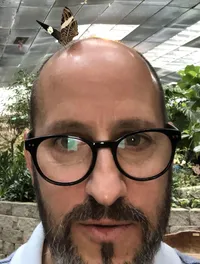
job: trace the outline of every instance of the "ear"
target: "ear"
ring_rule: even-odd
[[[24,155],[26,163],[26,165],[31,175],[32,180],[32,184],[34,184],[33,169],[33,164],[31,155],[29,151],[27,151],[24,147]],[[28,137],[29,130],[27,129],[25,129],[24,134],[24,139],[25,141]]]

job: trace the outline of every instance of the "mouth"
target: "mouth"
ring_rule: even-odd
[[[133,225],[133,223],[123,222],[115,222],[106,220],[103,220],[99,221],[89,221],[85,223],[80,223],[81,228],[85,231],[86,234],[90,236],[90,238],[91,238],[97,242],[113,242],[121,236],[125,235],[126,234],[128,235],[129,230]]]

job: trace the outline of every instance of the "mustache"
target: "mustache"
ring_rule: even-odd
[[[98,203],[94,198],[90,196],[83,204],[79,205],[78,205],[69,213],[63,218],[63,222],[66,223],[70,223],[74,222],[92,220],[99,220],[105,218],[117,221],[129,221],[134,222],[143,223],[143,225],[148,225],[149,223],[147,218],[142,211],[129,204],[122,198],[120,198],[114,202],[111,206],[107,206],[107,207]]]

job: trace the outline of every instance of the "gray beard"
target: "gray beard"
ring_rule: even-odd
[[[165,194],[164,200],[158,211],[157,221],[158,225],[154,228],[144,214],[138,209],[131,205],[127,205],[124,200],[120,198],[113,205],[108,208],[99,204],[91,197],[82,205],[78,206],[65,216],[60,224],[56,224],[51,214],[42,198],[37,178],[37,175],[35,171],[34,180],[34,184],[40,216],[44,229],[46,239],[45,240],[51,253],[52,261],[53,264],[89,264],[84,261],[77,248],[74,244],[71,237],[71,226],[73,221],[84,221],[88,219],[94,219],[98,220],[104,217],[116,220],[131,220],[140,223],[142,230],[142,245],[133,258],[131,262],[124,260],[124,264],[153,264],[154,257],[158,250],[164,234],[165,234],[170,212],[171,202],[171,172],[169,176],[169,182]],[[114,255],[114,245],[111,243],[101,243],[101,254],[102,264],[115,264],[112,260]]]
[[[57,248],[52,248],[52,255],[53,263],[56,264],[86,264],[86,263],[81,257],[78,253],[75,247],[73,247],[73,243],[72,242],[72,247],[67,251],[62,254],[61,254],[60,250],[55,249]],[[158,250],[160,246],[160,243],[158,243],[156,248],[155,243],[153,249],[149,247],[144,246],[136,255],[132,261],[124,261],[123,264],[153,264],[154,257]],[[102,244],[101,250],[102,264],[114,264],[112,260],[113,254],[113,247],[112,243],[111,245],[104,244],[103,246]]]

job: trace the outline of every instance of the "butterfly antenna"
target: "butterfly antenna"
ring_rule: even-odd
[[[39,25],[44,29],[51,35],[56,39],[59,41],[60,41],[60,35],[61,35],[59,31],[56,29],[50,26],[49,25],[37,20],[36,20]]]

